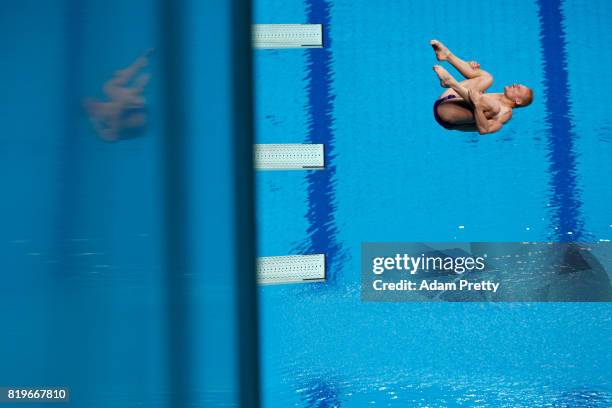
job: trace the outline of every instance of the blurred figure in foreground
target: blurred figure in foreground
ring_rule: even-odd
[[[109,101],[99,101],[90,97],[86,98],[84,105],[93,124],[100,137],[107,141],[115,141],[122,138],[133,136],[144,130],[147,121],[146,100],[142,95],[144,89],[150,78],[150,74],[146,73],[135,78],[139,71],[147,66],[152,50],[148,50],[125,69],[116,71],[114,77],[104,84],[103,90]]]

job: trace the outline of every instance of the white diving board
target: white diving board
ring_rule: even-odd
[[[323,24],[254,24],[252,27],[252,39],[253,47],[261,49],[288,48],[323,48]]]
[[[301,170],[324,169],[325,165],[324,154],[324,144],[256,144],[254,147],[254,162],[256,170]]]
[[[305,283],[325,281],[325,254],[316,254],[314,255],[301,255],[285,256],[261,257],[257,259],[257,280],[259,284]]]

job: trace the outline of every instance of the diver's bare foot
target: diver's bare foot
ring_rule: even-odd
[[[445,61],[447,60],[450,53],[450,52],[447,47],[437,40],[430,40],[430,44],[434,50],[436,55],[437,60],[441,61]]]
[[[439,65],[434,65],[433,68],[437,75],[440,80],[440,85],[445,88],[450,88],[453,80],[452,76],[441,66]]]

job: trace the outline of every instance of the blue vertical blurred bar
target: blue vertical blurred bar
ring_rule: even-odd
[[[550,180],[553,230],[550,238],[560,242],[584,241],[586,237],[580,195],[581,188],[578,184],[577,171],[577,159],[574,146],[575,138],[574,126],[571,115],[572,102],[570,98],[564,19],[562,12],[562,0],[538,0],[538,7],[540,26],[540,42],[543,55],[544,77],[544,94],[546,98],[546,120],[549,130],[548,140],[551,182]]]
[[[255,407],[259,405],[256,283],[254,270],[255,250],[252,149],[253,140],[251,51],[250,44],[250,3],[244,0],[218,1],[162,0],[161,25],[163,36],[162,52],[164,76],[165,131],[165,179],[167,282],[169,301],[169,328],[171,393],[173,406],[234,406]]]

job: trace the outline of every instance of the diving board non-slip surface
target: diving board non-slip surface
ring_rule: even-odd
[[[323,48],[323,28],[322,24],[254,24],[252,28],[252,37],[253,47],[261,49],[286,48]]]
[[[259,284],[305,283],[310,282],[319,282],[325,280],[325,254],[316,254],[314,255],[297,255],[287,256],[261,257],[257,259],[257,280]]]
[[[259,170],[294,170],[323,169],[325,166],[324,153],[324,144],[256,144],[254,147],[254,158],[255,168]]]

